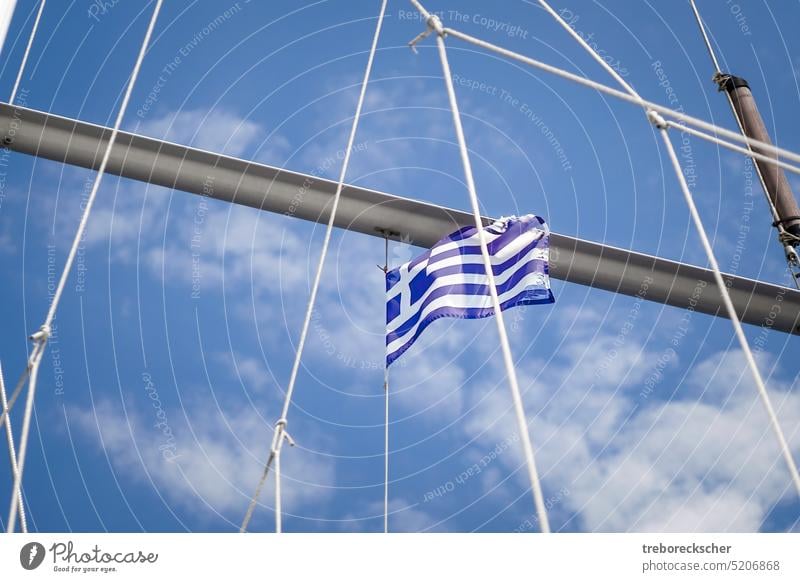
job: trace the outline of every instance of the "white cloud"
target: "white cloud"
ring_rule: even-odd
[[[562,363],[529,362],[521,367],[521,384],[529,388],[525,396],[539,467],[547,489],[567,488],[570,494],[560,501],[568,511],[577,513],[582,528],[593,531],[757,531],[775,504],[791,493],[791,481],[739,350],[715,354],[697,364],[674,400],[640,399],[638,387],[659,354],[639,347],[636,335],[629,337],[625,346],[616,346],[616,363],[599,379],[596,374],[603,353],[611,350],[613,336],[600,334],[587,345],[581,336],[568,338]],[[515,425],[505,385],[486,382],[472,393],[480,414],[466,425],[467,435],[479,442],[495,442],[513,433]],[[800,448],[800,397],[774,374],[769,381],[771,396],[797,459]],[[517,448],[500,459],[508,468],[518,469],[524,462]],[[518,472],[519,484],[528,487],[525,471]],[[531,369],[542,370],[537,380],[531,381]],[[762,370],[770,369],[762,357]]]
[[[258,140],[264,138],[265,132],[259,123],[243,118],[239,114],[223,109],[217,109],[209,111],[201,109],[175,111],[160,117],[142,122],[137,128],[137,132],[148,136],[227,155],[240,156],[246,153]]]
[[[99,402],[94,410],[70,409],[69,419],[84,437],[105,451],[115,468],[127,478],[142,483],[150,482],[166,502],[192,510],[209,519],[219,515],[233,526],[238,526],[261,474],[271,438],[271,427],[266,426],[253,411],[242,408],[227,413],[215,408],[212,401],[198,400],[181,414],[167,414],[166,425],[156,426],[163,418],[158,418],[154,409],[124,412],[108,400]],[[296,447],[282,456],[284,510],[290,513],[329,498],[335,479],[334,467],[331,460],[301,447]],[[259,512],[262,517],[274,503],[273,480],[269,479],[259,500],[263,506]],[[314,443],[313,433],[304,429],[304,445]]]

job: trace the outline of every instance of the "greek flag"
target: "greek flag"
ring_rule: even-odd
[[[475,227],[465,227],[440,240],[429,251],[386,274],[387,303],[386,364],[390,365],[408,349],[431,322],[442,317],[477,319],[494,315],[486,272],[479,242],[479,230]],[[554,302],[548,277],[549,230],[544,220],[534,215],[503,218],[484,228],[501,310],[520,305]]]

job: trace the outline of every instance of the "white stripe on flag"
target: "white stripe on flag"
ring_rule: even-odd
[[[387,325],[387,338],[413,321],[413,325],[387,345],[387,362],[393,361],[415,341],[415,336],[428,324],[424,320],[432,315],[444,317],[478,318],[493,315],[487,275],[483,272],[484,258],[479,251],[480,243],[478,230],[466,238],[454,241],[450,239],[463,231],[457,231],[434,245],[428,253],[387,273],[387,282],[392,281],[392,287],[387,292]],[[505,266],[505,270],[495,276],[501,310],[523,304],[553,302],[546,265],[549,257],[549,229],[545,222],[532,214],[519,218],[514,217],[501,219],[484,229],[489,246],[505,236],[495,254],[488,256],[492,267]],[[411,284],[417,276],[416,292],[422,294],[411,306]],[[508,289],[502,289],[507,285],[513,285]],[[456,271],[446,275],[445,271]],[[478,272],[464,272],[465,269]]]
[[[457,273],[452,275],[437,277],[423,296],[416,301],[414,306],[410,306],[410,296],[407,303],[401,303],[401,312],[387,327],[387,332],[393,332],[415,314],[418,306],[423,303],[435,290],[449,285],[470,284],[488,285],[488,279],[484,273],[479,274]],[[518,264],[523,265],[531,260],[547,258],[547,250],[536,247],[521,258]],[[496,286],[501,286],[518,272],[513,268],[509,268],[501,274],[495,276]],[[457,256],[452,259],[440,262],[449,264],[445,266],[454,266],[460,264]],[[482,256],[477,256],[476,260],[467,264],[483,264]],[[410,290],[406,288],[404,292],[410,295]]]
[[[464,308],[492,308],[491,296],[487,295],[448,295],[438,298],[427,305],[421,314],[417,323],[399,338],[387,346],[387,353],[392,353],[409,341],[413,337],[416,330],[427,315],[441,307]],[[499,296],[499,302],[501,303],[518,295],[527,287],[534,285],[541,285],[544,277],[538,273],[531,273],[525,277],[512,289]]]

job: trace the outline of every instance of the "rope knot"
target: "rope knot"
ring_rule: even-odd
[[[290,446],[295,446],[295,442],[286,429],[288,422],[286,418],[282,417],[276,421],[273,439],[271,447],[272,454],[278,454],[285,439],[288,442]]]
[[[430,30],[434,32],[438,35],[443,37],[447,35],[440,19],[436,14],[430,14],[426,21],[427,25]]]
[[[653,125],[659,129],[666,129],[669,127],[667,121],[656,111],[651,109],[647,111],[647,116],[650,121]]]
[[[434,14],[429,14],[426,20],[427,29],[416,36],[413,40],[408,43],[408,45],[416,55],[417,52],[416,45],[423,40],[435,32],[439,36],[443,38],[446,36],[446,31],[439,17]]]
[[[712,80],[718,87],[718,91],[720,92],[724,91],[726,86],[728,82],[731,78],[731,75],[718,71],[712,76]]]
[[[800,238],[786,231],[785,229],[781,228],[779,232],[778,239],[783,245],[797,246],[800,244]]]
[[[30,340],[37,343],[42,343],[46,341],[50,336],[51,332],[51,328],[47,324],[43,324],[39,330],[35,332],[30,336]]]

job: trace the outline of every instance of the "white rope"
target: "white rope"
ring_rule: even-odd
[[[18,474],[18,468],[17,457],[14,442],[13,433],[10,420],[10,415],[8,411],[8,404],[2,368],[2,364],[0,364],[0,403],[5,414],[9,417],[9,421],[6,425],[6,434],[10,461],[12,472],[12,477],[16,478]],[[19,516],[22,533],[27,533],[27,524],[22,496],[22,492],[20,490],[19,501]]]
[[[29,430],[38,376],[38,371],[54,318],[82,238],[114,145],[116,140],[137,78],[152,35],[163,0],[155,0],[155,6],[146,32],[129,80],[107,145],[84,210],[75,236],[44,322],[39,330],[31,336],[34,346],[29,363],[29,385],[20,441],[18,464],[18,473],[15,478],[11,501],[7,528],[9,533],[13,532],[26,456]]]
[[[27,446],[38,372],[42,354],[44,350],[44,342],[38,337],[31,355],[33,360],[29,365],[29,384],[28,395],[24,412],[18,459],[17,460],[18,469],[14,477],[7,526],[7,533],[13,533],[21,496],[21,486],[25,460],[27,452]]]
[[[282,511],[281,488],[281,478],[280,449],[275,451],[274,457],[275,477],[275,529],[276,533],[282,533]]]
[[[704,139],[742,154],[767,162],[796,173],[800,173],[800,167],[794,166],[754,151],[750,146],[743,148],[714,136],[696,130],[683,124],[667,121],[668,125],[695,136],[699,138]],[[552,8],[546,0],[539,0],[539,2],[558,22],[587,52],[591,53],[595,60],[602,65],[607,72],[634,98],[641,101],[641,96],[624,79],[617,71],[595,53],[594,49]],[[719,64],[699,15],[694,0],[690,0],[709,53],[714,64],[716,73],[720,74]],[[725,91],[729,102],[734,112],[734,117],[739,125],[743,136],[744,132],[741,123],[735,111],[732,100],[729,94]],[[778,220],[778,213],[768,195],[767,200],[770,207],[774,220]],[[762,176],[762,184],[766,194],[767,190]]]
[[[286,430],[286,426],[287,422],[285,418],[281,418],[276,425],[282,428],[275,431],[271,451],[274,456],[275,476],[275,491],[276,533],[282,533],[282,506],[281,483],[281,466],[280,462],[281,444],[276,440],[279,438],[288,442],[291,446],[295,446],[295,442]]]
[[[550,527],[535,459],[534,452],[510,346],[498,296],[484,229],[477,193],[455,92],[444,40],[444,30],[438,17],[427,12],[417,0],[411,0],[413,5],[420,11],[431,29],[436,33],[437,45],[447,90],[461,158],[486,273],[505,366],[527,467],[534,502],[542,533],[549,533]]]
[[[716,73],[721,73],[720,65],[710,40],[698,9],[694,0],[690,0],[690,4],[699,27],[708,52],[713,64]]]
[[[800,496],[800,477],[789,447],[774,411],[765,385],[734,306],[703,224],[668,132],[669,124],[663,117],[651,109],[646,114],[659,131],[666,147],[692,218],[699,235],[725,307],[750,370],[778,441],[797,492]],[[618,73],[561,18],[544,0],[540,0],[541,4],[546,7],[564,29],[568,30],[572,36],[578,39],[587,52],[635,98],[641,100],[639,94],[620,77]]]
[[[768,162],[796,174],[800,174],[800,167],[776,159],[757,152],[751,149],[731,143],[715,136],[687,126],[684,124],[675,122],[671,120],[664,120],[668,126],[702,139],[726,148],[730,150],[752,158]],[[775,205],[770,205],[773,209]]]
[[[7,415],[9,414],[20,394],[28,377],[32,360],[29,357],[28,364],[18,380],[16,387],[11,397],[8,401],[7,410],[0,411],[0,428],[2,428],[5,422]]]
[[[277,457],[279,452],[278,443],[278,438],[284,438],[288,440],[293,447],[294,442],[285,430],[286,421],[283,417],[276,422],[269,456],[254,494],[250,502],[242,523],[240,527],[240,533],[246,532],[256,506],[257,499],[259,498],[270,469]],[[280,493],[280,467],[276,466],[276,489],[275,493],[276,497],[275,507],[276,511],[276,532],[280,532],[281,522],[281,517],[278,515],[281,504]]]
[[[24,54],[18,72],[9,100],[9,104],[13,104],[24,73],[27,62],[41,18],[47,0],[41,0],[38,12],[34,22]]]
[[[346,176],[370,76],[383,23],[388,0],[382,0],[376,27],[349,136],[326,230],[322,248],[304,319],[303,325],[288,384],[281,415],[282,424],[276,424],[273,441],[278,449],[271,451],[260,480],[241,525],[240,532],[245,532],[253,513],[271,465],[279,454],[284,439],[282,437],[285,433],[286,421],[294,390],[305,344],[321,279],[338,207]],[[279,531],[281,520],[279,502],[276,502],[276,531]],[[276,497],[279,497],[279,479],[276,472]]]
[[[800,154],[757,140],[742,135],[738,133],[664,106],[626,93],[608,86],[509,50],[454,29],[445,27],[443,33],[482,48],[496,53],[507,58],[518,61],[538,69],[629,103],[637,105],[646,109],[652,109],[666,116],[679,120],[717,135],[723,136],[740,143],[744,143],[760,149],[783,157],[800,164]]]
[[[611,67],[601,58],[599,60],[596,53],[588,43],[562,18],[560,14],[553,9],[545,0],[539,0],[539,4],[551,15],[568,34],[599,62],[630,95],[635,97],[641,99],[637,92]]]
[[[765,408],[798,494],[800,497],[800,475],[770,400],[767,390],[729,294],[713,251],[676,154],[669,137],[666,124],[659,127],[662,138],[667,146],[672,164],[679,179],[680,185],[710,264],[725,307],[734,328],[737,338],[744,353],[746,361],[755,381],[759,395]]]

